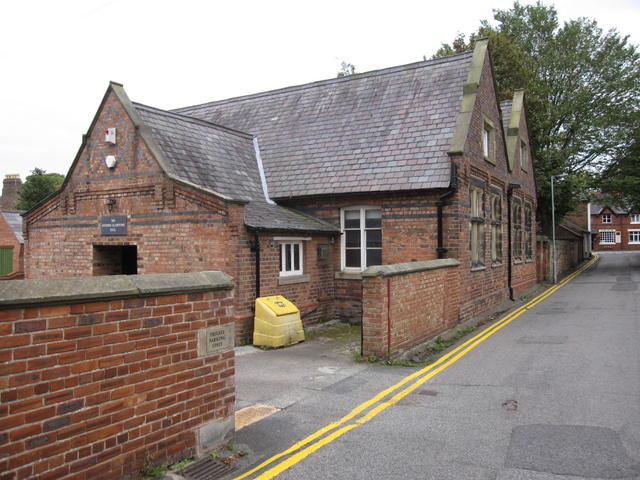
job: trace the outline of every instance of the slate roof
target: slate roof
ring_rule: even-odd
[[[252,136],[247,134],[204,121],[134,103],[133,105],[146,126],[150,127],[153,139],[159,146],[175,176],[179,179],[233,199],[249,202],[245,207],[245,224],[251,228],[275,231],[294,231],[339,233],[336,228],[328,224],[287,208],[268,203],[264,194],[258,164],[258,159]]]
[[[245,208],[245,215],[244,219],[247,226],[257,230],[279,231],[284,232],[290,231],[311,232],[319,232],[340,235],[339,229],[330,224],[306,215],[296,210],[264,202],[251,202]]]
[[[620,207],[611,207],[607,205],[602,205],[591,203],[590,206],[590,215],[598,215],[602,214],[605,209],[611,210],[614,214],[619,215],[626,215],[630,212],[628,210]]]
[[[152,128],[153,137],[160,147],[178,177],[189,182],[233,199],[252,200],[260,200],[264,198],[252,136],[193,118],[175,114],[139,104],[133,104],[146,125]]]
[[[329,80],[258,94],[178,109],[173,111],[258,136],[270,197],[276,199],[304,196],[446,188],[450,181],[450,163],[448,154],[472,57],[472,51],[459,55]]]
[[[14,233],[20,244],[24,244],[24,239],[22,231],[23,219],[20,213],[4,212],[0,212],[3,216],[5,220]]]

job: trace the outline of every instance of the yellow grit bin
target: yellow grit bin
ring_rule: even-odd
[[[292,303],[282,296],[277,295],[273,296],[263,297],[256,298],[254,323],[253,344],[257,346],[281,347],[297,343],[305,340],[299,309]]]

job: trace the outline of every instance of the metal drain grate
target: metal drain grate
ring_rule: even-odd
[[[237,469],[235,464],[230,462],[228,463],[215,460],[209,457],[205,457],[186,466],[183,471],[185,478],[189,480],[216,480]]]

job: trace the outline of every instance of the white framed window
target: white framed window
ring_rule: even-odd
[[[640,224],[640,214],[631,214],[631,223],[634,224]]]
[[[342,209],[341,218],[343,237],[341,252],[342,262],[342,269],[346,271],[362,271],[370,266],[382,264],[382,216],[380,207],[364,206],[360,207],[349,207]]]
[[[629,243],[632,244],[640,244],[640,230],[629,230]]]
[[[303,242],[296,240],[283,240],[280,246],[280,276],[284,276],[303,275]]]
[[[600,244],[611,245],[615,244],[615,230],[601,230],[599,231],[600,237]]]
[[[602,223],[605,224],[611,224],[612,222],[612,215],[610,214],[602,214]]]

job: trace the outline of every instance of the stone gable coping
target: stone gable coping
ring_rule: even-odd
[[[463,154],[469,133],[472,116],[476,101],[477,96],[477,92],[480,82],[484,65],[488,50],[488,40],[482,39],[477,41],[475,47],[469,71],[466,82],[463,88],[463,96],[449,152],[449,155],[454,155]]]
[[[113,299],[144,297],[159,295],[181,294],[206,291],[231,290],[234,286],[232,277],[218,271],[206,271],[208,272],[141,275],[120,275],[112,276],[19,280],[0,282],[0,310],[37,306],[55,305],[96,301],[107,301]]]
[[[520,133],[520,124],[523,113],[524,105],[524,90],[517,90],[514,94],[513,100],[511,103],[511,112],[509,116],[509,121],[506,138],[507,155],[509,171],[514,171],[515,158],[518,145],[518,141]]]

